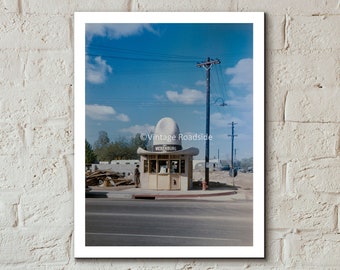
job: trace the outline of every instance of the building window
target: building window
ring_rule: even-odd
[[[159,173],[162,174],[167,174],[168,172],[168,161],[166,160],[159,160],[159,168],[158,166],[159,170]]]
[[[151,173],[156,173],[156,160],[150,160],[149,166],[150,164],[149,171]]]
[[[179,173],[179,160],[171,160],[170,167],[170,172],[173,173]]]
[[[181,160],[181,173],[184,174],[185,174],[185,160]]]
[[[149,172],[148,167],[148,160],[144,160],[144,164],[143,169],[144,173],[145,173]]]

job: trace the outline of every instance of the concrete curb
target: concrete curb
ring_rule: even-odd
[[[210,197],[220,196],[233,195],[238,193],[235,191],[230,191],[228,192],[213,193],[207,194],[136,194],[132,195],[132,199],[144,199],[142,198],[149,199],[153,199],[151,198],[158,199],[163,199],[190,198]]]
[[[234,195],[238,194],[238,192],[234,190],[228,191],[216,192],[203,191],[205,192],[196,192],[192,194],[184,193],[177,193],[173,194],[169,193],[163,193],[146,191],[142,192],[139,190],[136,192],[131,191],[127,192],[116,191],[100,190],[93,190],[86,192],[86,198],[105,198],[128,199],[152,199],[156,200],[167,199],[180,199],[209,198],[225,196]]]

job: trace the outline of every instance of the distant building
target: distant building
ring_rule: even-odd
[[[193,168],[194,170],[198,170],[205,169],[205,160],[193,160]],[[218,170],[220,169],[220,165],[218,159],[211,159],[213,160],[209,160],[209,169],[214,169]]]
[[[136,166],[136,165],[140,165],[140,161],[138,160],[113,160],[110,162],[101,162],[98,164],[92,164],[91,167],[91,171],[100,170],[109,170],[126,175],[127,176],[132,175]]]

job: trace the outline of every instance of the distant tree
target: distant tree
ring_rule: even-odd
[[[122,137],[119,137],[115,142],[111,144],[110,148],[110,152],[112,157],[112,159],[116,159],[120,160],[125,159],[130,159],[129,156],[129,144],[126,138]]]
[[[104,147],[108,145],[110,142],[110,140],[106,131],[101,131],[100,130],[98,139],[99,140],[95,141],[94,146],[95,149],[99,149]]]
[[[101,131],[100,130],[98,139],[94,144],[94,151],[97,156],[99,161],[111,160],[109,159],[108,158],[108,148],[110,144],[110,140],[106,131]]]
[[[141,148],[146,150],[147,148],[147,146],[148,142],[147,137],[142,139],[142,137],[140,133],[137,133],[131,140],[132,145],[136,148],[136,151],[140,146]]]
[[[134,159],[138,159],[139,157],[137,153],[137,151],[138,147],[142,147],[144,146],[144,142],[140,139],[140,135],[138,133],[137,135],[136,135],[129,140],[125,137],[121,137],[116,140],[115,142],[110,145],[110,152],[112,158],[113,156],[113,159],[119,159],[117,160],[125,159],[123,160]]]
[[[139,159],[139,155],[137,153],[137,149],[140,147],[146,149],[147,145],[147,141],[143,140],[143,139],[139,133],[129,139],[125,137],[120,137],[116,140],[114,142],[110,142],[110,140],[108,137],[107,132],[101,131],[97,140],[94,145],[94,151],[99,161],[123,160],[135,159]]]
[[[85,163],[87,164],[91,164],[96,162],[97,158],[97,157],[90,144],[86,139],[85,142]]]

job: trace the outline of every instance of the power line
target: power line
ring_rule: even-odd
[[[172,107],[185,108],[202,107],[203,103],[202,102],[192,103],[176,103],[169,100],[157,101],[158,100],[150,101],[149,99],[135,98],[109,98],[111,99],[104,98],[102,99],[98,98],[97,97],[96,102],[101,104],[102,105],[124,105],[124,106],[128,105],[136,107]]]
[[[119,48],[110,46],[106,46],[102,45],[100,46],[92,45],[90,46],[86,46],[86,49],[95,50],[105,51],[108,52],[116,52],[130,54],[134,55],[153,56],[170,58],[186,59],[191,61],[195,61],[200,57],[198,56],[192,56],[184,55],[170,54],[152,51],[132,50],[133,49]]]
[[[223,74],[221,66],[218,66],[217,72],[221,75],[220,76],[222,83],[221,89],[222,97],[225,100],[227,100],[227,88]]]
[[[98,56],[123,60],[147,61],[166,62],[174,62],[185,63],[183,62],[191,63],[199,57],[193,56],[170,54],[152,51],[132,50],[133,49],[120,48],[109,46],[96,46],[92,45],[90,46],[86,46],[87,51],[85,55],[92,56]]]
[[[170,63],[168,62],[177,63],[191,63],[192,65],[193,61],[191,60],[179,60],[165,59],[147,58],[128,57],[111,55],[105,55],[101,54],[101,55],[87,53],[86,55],[88,56],[97,57],[101,56],[99,57],[114,59],[125,60],[134,61],[153,62],[165,62]]]
[[[221,79],[219,75],[219,72],[218,71],[220,66],[216,69],[215,69],[213,73],[214,73],[217,79],[217,83],[216,92],[217,96],[220,97],[224,99],[224,95],[223,95]]]

